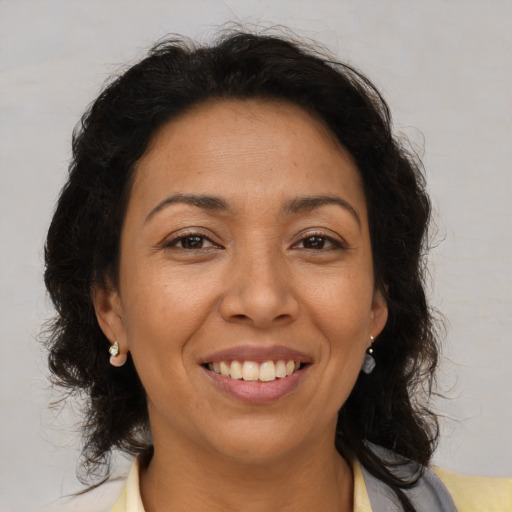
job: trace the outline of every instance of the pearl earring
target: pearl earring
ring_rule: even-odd
[[[119,348],[119,344],[117,340],[109,347],[110,360],[110,364],[115,367],[122,367],[125,363],[127,358],[126,354],[121,354]]]
[[[374,337],[370,336],[371,346],[367,349],[361,370],[366,374],[370,374],[374,369],[376,365],[376,362],[372,354],[373,354],[373,347]]]

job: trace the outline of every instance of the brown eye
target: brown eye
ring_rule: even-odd
[[[348,249],[348,246],[343,242],[337,240],[329,236],[320,233],[318,234],[310,234],[310,235],[300,239],[294,247],[297,249],[305,249],[311,251],[321,251],[323,252],[337,249],[342,250]]]
[[[214,246],[210,239],[203,235],[197,234],[192,234],[175,238],[166,246],[171,248],[174,247],[179,249],[192,250],[199,250],[212,247]]]
[[[202,248],[204,243],[205,237],[199,236],[193,235],[195,236],[191,236],[183,237],[181,240],[181,247],[185,249],[200,249]]]
[[[326,242],[326,238],[325,237],[314,235],[316,236],[311,236],[304,239],[302,243],[303,243],[303,247],[307,249],[319,250],[324,248]]]

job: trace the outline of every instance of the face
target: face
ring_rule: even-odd
[[[346,400],[358,376],[371,335],[377,336],[386,322],[387,308],[379,293],[375,292],[366,204],[359,173],[350,155],[337,143],[322,123],[300,108],[286,103],[249,100],[213,102],[201,105],[161,128],[138,164],[121,237],[119,289],[97,293],[95,303],[100,324],[110,340],[118,339],[122,353],[130,352],[147,394],[149,415],[155,447],[165,442],[249,461],[284,456],[299,448],[312,447],[325,442],[332,445],[338,410]]]

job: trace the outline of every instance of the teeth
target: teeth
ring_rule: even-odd
[[[278,378],[283,378],[287,376],[286,365],[286,364],[284,360],[278,360],[275,366],[275,376]]]
[[[222,361],[221,363],[220,361],[220,371],[223,376],[230,376],[230,367],[226,362]]]
[[[250,381],[254,381],[258,380],[259,376],[259,371],[258,364],[254,362],[249,361],[245,361],[243,364],[242,374],[243,380]]]
[[[230,377],[235,380],[242,379],[243,375],[242,370],[242,366],[239,361],[234,361],[231,363],[230,372]]]
[[[271,381],[275,380],[276,376],[275,370],[275,366],[273,361],[268,361],[263,363],[262,363],[259,368],[259,380],[264,382]]]
[[[266,361],[259,364],[257,362],[249,361],[240,362],[235,360],[230,363],[225,361],[210,363],[207,365],[209,370],[227,377],[237,380],[269,382],[273,381],[277,378],[284,378],[292,374],[296,371],[300,369],[300,362],[289,360]]]

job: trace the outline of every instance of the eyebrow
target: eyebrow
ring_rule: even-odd
[[[159,212],[171,205],[180,203],[194,206],[206,211],[215,212],[227,212],[231,210],[229,204],[223,199],[218,197],[206,195],[200,195],[176,193],[165,198],[154,207],[146,217],[145,222],[146,223]]]
[[[361,228],[361,220],[355,208],[345,200],[337,196],[321,195],[298,197],[285,202],[282,209],[283,213],[288,214],[293,214],[305,212],[308,212],[325,205],[338,205],[350,213],[355,219]]]
[[[146,224],[150,219],[160,211],[173,204],[187,204],[197,207],[206,211],[223,213],[232,211],[232,209],[226,200],[217,196],[176,193],[167,197],[157,204],[150,212],[145,219]],[[326,205],[334,204],[340,206],[351,214],[355,219],[360,227],[361,225],[361,220],[356,210],[345,200],[336,196],[320,195],[293,198],[285,202],[281,210],[282,213],[286,215],[308,212]]]

